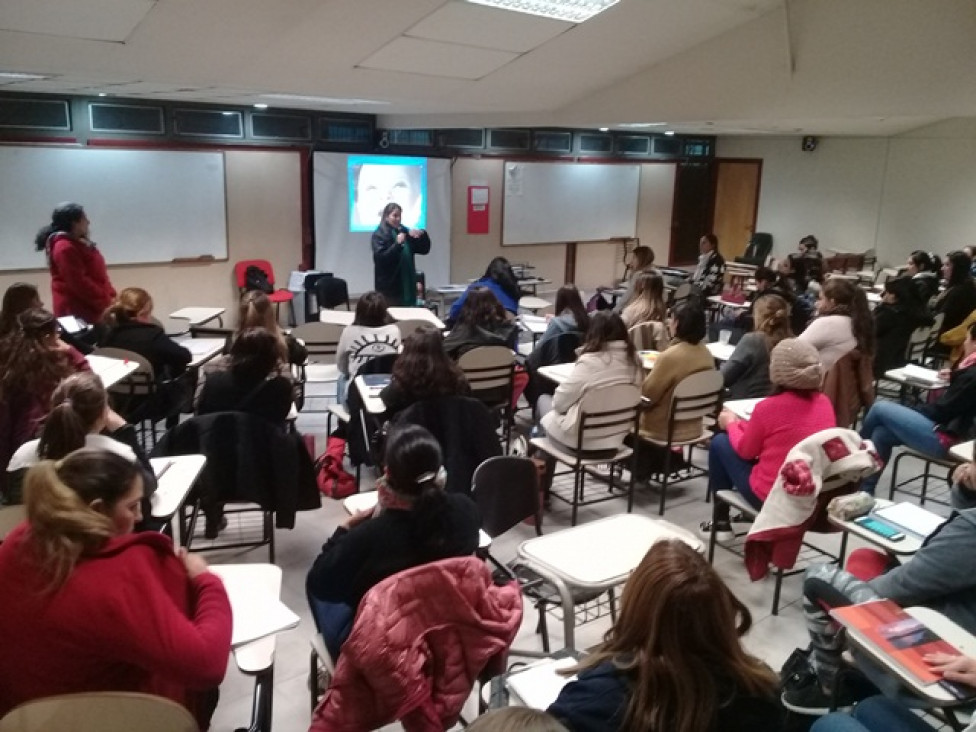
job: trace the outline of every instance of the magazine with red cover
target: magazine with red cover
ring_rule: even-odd
[[[924,685],[940,682],[943,678],[931,669],[924,659],[927,654],[942,653],[953,655],[962,655],[959,651],[897,605],[889,600],[878,600],[831,610],[831,615],[848,629],[857,633],[891,658],[894,662]]]

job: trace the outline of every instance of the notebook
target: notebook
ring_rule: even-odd
[[[363,382],[367,388],[367,396],[372,397],[378,397],[380,393],[391,381],[391,374],[369,374],[362,376]]]
[[[918,506],[907,502],[899,502],[887,507],[875,509],[873,514],[887,522],[922,538],[926,538],[938,529],[947,519]]]
[[[530,666],[524,670],[509,675],[506,680],[506,685],[511,693],[518,697],[525,706],[537,709],[546,709],[555,701],[563,687],[571,681],[575,680],[576,676],[566,676],[556,673],[560,669],[571,667],[577,663],[576,659],[568,657],[555,660],[548,660]]]
[[[943,380],[938,377],[938,371],[921,367],[913,364],[908,364],[901,368],[902,373],[905,378],[928,383],[939,383]]]

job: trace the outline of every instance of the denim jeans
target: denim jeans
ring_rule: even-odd
[[[762,501],[753,493],[749,482],[754,462],[741,458],[734,450],[727,434],[723,432],[713,437],[709,450],[709,489],[712,494],[721,490],[734,490],[741,494],[752,507],[758,510],[762,507]],[[729,521],[729,504],[716,503],[716,517],[718,521]]]
[[[811,728],[811,732],[932,732],[933,728],[920,719],[907,708],[895,701],[882,696],[875,696],[865,700],[856,706],[852,714],[833,713],[818,720]]]
[[[947,453],[934,429],[936,423],[915,410],[897,403],[888,401],[876,401],[865,418],[860,434],[873,442],[886,467],[895,446],[903,445],[935,457],[945,457]],[[883,471],[864,480],[862,490],[872,493]]]

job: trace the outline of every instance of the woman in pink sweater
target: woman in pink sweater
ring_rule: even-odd
[[[788,452],[799,442],[817,432],[837,426],[830,400],[820,392],[823,369],[816,347],[797,339],[784,339],[773,348],[770,358],[770,380],[774,387],[773,394],[756,405],[749,420],[741,420],[726,409],[718,417],[719,426],[726,431],[713,437],[709,451],[709,491],[736,490],[755,508],[759,509],[769,493]],[[717,535],[718,541],[730,541],[734,538],[729,517],[729,504],[719,504]],[[702,532],[711,532],[711,522],[702,522]]]

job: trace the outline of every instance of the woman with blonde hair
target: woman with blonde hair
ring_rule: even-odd
[[[27,521],[15,528],[0,545],[0,594],[4,599],[0,622],[0,717],[19,704],[45,696],[96,691],[129,691],[161,695],[186,706],[205,730],[217,700],[217,689],[225,673],[230,646],[232,623],[230,605],[220,579],[209,572],[205,560],[181,550],[177,556],[170,539],[156,532],[132,533],[139,518],[143,487],[137,465],[108,451],[81,449],[58,461],[43,461],[29,471],[25,483]]]
[[[634,283],[633,295],[629,303],[621,312],[621,317],[628,328],[647,322],[656,322],[663,323],[666,317],[666,308],[664,300],[664,282],[660,275],[649,273],[642,273],[636,276]]]
[[[771,294],[758,298],[753,307],[754,330],[742,337],[729,359],[720,368],[729,399],[761,398],[769,395],[772,390],[769,374],[769,363],[771,350],[782,340],[792,336],[790,328],[790,307],[784,298]]]
[[[635,285],[638,278],[645,273],[660,275],[660,271],[654,267],[655,254],[652,248],[645,246],[638,246],[625,257],[625,275],[622,283],[626,290],[613,309],[619,314],[631,301],[635,294]]]
[[[578,673],[578,680],[567,685],[547,711],[575,732],[626,730],[641,730],[646,732],[775,731],[782,729],[782,716],[776,700],[778,678],[763,662],[745,652],[740,639],[751,628],[751,615],[700,554],[680,540],[666,540],[655,543],[625,584],[617,620],[598,647],[577,666],[564,673]]]
[[[238,317],[238,327],[235,336],[247,328],[259,327],[264,328],[276,336],[280,343],[282,362],[301,366],[307,359],[307,349],[297,339],[282,331],[278,323],[276,313],[272,303],[265,293],[257,290],[251,290],[243,294],[240,299]]]
[[[8,466],[7,496],[10,503],[19,503],[24,476],[28,469],[44,459],[55,460],[63,458],[75,450],[85,447],[107,450],[141,466],[144,490],[143,514],[148,517],[150,508],[149,498],[156,488],[157,481],[148,458],[140,445],[134,428],[109,407],[107,393],[99,376],[91,372],[82,372],[66,377],[54,391],[51,400],[51,409],[45,419],[40,438],[25,443],[13,455]]]
[[[106,310],[103,317],[105,329],[98,345],[128,350],[146,358],[152,366],[156,383],[175,378],[183,374],[192,358],[190,351],[172,340],[153,317],[153,302],[148,292],[142,288],[130,287],[120,291]]]

